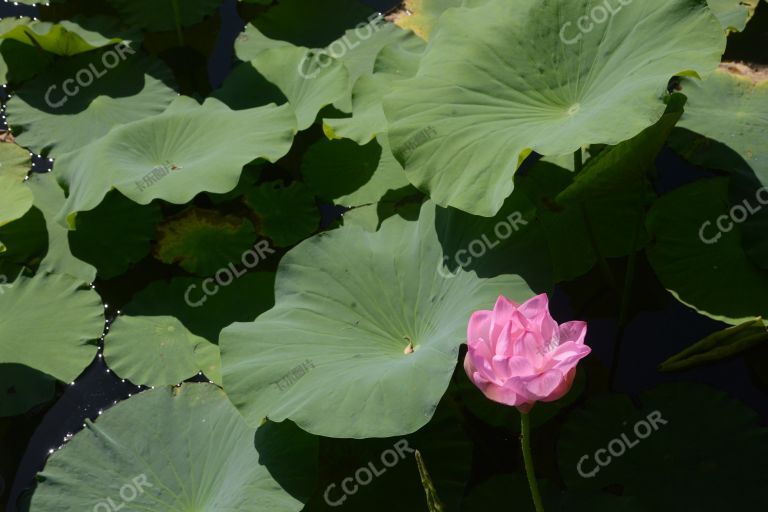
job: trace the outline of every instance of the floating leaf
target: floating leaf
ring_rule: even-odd
[[[235,279],[227,286],[222,286],[215,282],[215,278],[206,279],[196,278],[175,278],[168,282],[155,282],[137,294],[124,309],[129,315],[166,315],[176,317],[193,333],[214,343],[218,342],[220,330],[232,323],[252,321],[260,314],[272,307],[274,303],[274,272],[249,272]],[[259,261],[259,268],[268,264],[263,261]],[[262,252],[265,257],[272,256],[268,253]],[[242,263],[236,263],[239,268]]]
[[[345,30],[344,35],[326,47],[323,52],[341,61],[349,74],[349,83],[347,93],[345,97],[335,102],[335,106],[341,111],[348,112],[352,111],[353,91],[353,86],[361,76],[373,74],[377,66],[376,57],[382,49],[388,46],[403,44],[403,40],[411,40],[410,34],[391,23],[387,23],[383,17],[377,16],[369,16],[366,23],[362,23],[353,29]]]
[[[21,86],[8,103],[9,124],[18,132],[17,142],[39,154],[45,153],[55,157],[83,147],[104,136],[114,127],[160,114],[178,94],[168,85],[173,83],[171,72],[163,63],[155,58],[137,54],[136,50],[128,46],[119,45],[110,48],[57,61],[37,77]]]
[[[768,130],[768,73],[758,73],[743,65],[724,63],[719,69],[705,80],[700,82],[684,79],[680,83],[681,90],[688,98],[680,126],[725,144],[737,152],[752,169],[764,186],[768,186],[768,148],[765,143],[765,134]]]
[[[115,188],[131,200],[144,205],[159,198],[175,204],[185,204],[201,191],[220,193],[229,191],[237,185],[243,165],[261,157],[274,162],[289,150],[295,131],[295,119],[290,107],[269,105],[252,109],[234,111],[211,97],[202,105],[188,97],[179,97],[163,114],[120,126],[80,151],[69,153],[57,161],[57,174],[69,186],[70,194],[60,214],[60,219],[78,211],[90,210],[99,204],[110,189]]]
[[[284,247],[296,244],[317,230],[320,221],[320,217],[312,191],[302,183],[296,182],[284,187],[280,182],[267,182],[246,194],[246,203],[259,217],[259,232],[273,240],[277,246]]]
[[[608,22],[596,23],[589,33],[580,33],[574,23],[592,9],[605,9],[598,0],[563,0],[510,2],[494,0],[475,8],[450,8],[440,18],[415,77],[394,83],[394,91],[384,98],[384,110],[389,123],[389,140],[411,183],[428,192],[433,201],[483,216],[493,216],[513,189],[512,174],[532,149],[543,155],[566,155],[587,144],[615,144],[632,137],[658,120],[665,109],[661,98],[672,75],[705,75],[715,69],[725,46],[725,33],[704,3],[685,0],[653,0],[625,5]]]
[[[382,106],[383,97],[392,91],[395,83],[411,77],[416,73],[425,45],[419,38],[408,32],[400,31],[393,36],[391,41],[382,49],[375,61],[373,73],[365,73],[356,81],[352,90],[352,117],[339,119],[329,118],[324,119],[324,130],[329,138],[348,138],[365,145],[378,135],[386,131],[387,123]],[[420,136],[420,138],[431,131],[427,129]]]
[[[323,48],[337,38],[339,33],[364,21],[371,15],[371,9],[356,0],[316,0],[309,2],[302,0],[282,0],[264,13],[251,20],[251,24],[261,33],[269,39],[289,42],[295,45],[313,48]],[[245,41],[240,41],[240,46],[237,50],[238,57],[242,60],[249,60],[255,57],[248,53],[247,44],[254,40],[250,39]]]
[[[235,42],[235,53],[239,59],[246,62],[250,61],[267,49],[294,46],[290,43],[285,41],[270,38],[264,35],[261,31],[251,24],[247,24]]]
[[[189,332],[178,319],[168,316],[119,316],[113,324],[105,341],[104,358],[109,367],[119,376],[137,385],[154,386],[173,385],[192,377],[203,369],[203,362],[209,361],[209,373],[205,374],[213,380],[216,375],[220,384],[220,370],[214,367],[210,368],[210,351],[218,352],[217,347],[208,341]]]
[[[155,257],[164,263],[171,264],[177,263],[188,272],[200,275],[211,275],[221,268],[232,262],[238,262],[243,254],[251,248],[257,237],[252,222],[234,215],[223,215],[214,210],[206,210],[192,207],[165,221],[159,226]]]
[[[87,419],[85,429],[75,435],[66,447],[49,458],[31,502],[30,512],[55,511],[72,512],[123,504],[137,510],[200,510],[270,512],[298,512],[302,507],[302,503],[289,495],[270,474],[263,461],[271,451],[282,449],[278,444],[254,446],[254,435],[220,389],[210,384],[186,384],[179,388],[160,388],[142,393],[107,410],[95,423]],[[142,428],[136,428],[137,418],[141,418]]]
[[[35,47],[27,45],[15,40],[5,39],[0,42],[0,82],[5,83],[19,83],[30,79],[43,70],[52,64],[53,56],[47,53],[41,51]]]
[[[0,364],[0,417],[14,416],[25,413],[33,407],[53,398],[55,390],[55,379],[45,374],[23,365],[15,364]]]
[[[24,182],[25,178],[31,167],[31,160],[28,152],[23,148],[12,143],[0,143],[0,227],[22,217],[33,205],[33,195]]]
[[[0,338],[3,342],[0,346],[0,362],[23,364],[68,383],[74,380],[90,362],[96,354],[96,341],[100,336],[104,326],[103,305],[97,293],[90,289],[80,280],[65,274],[39,274],[31,278],[22,275],[9,286],[3,286],[0,296]]]
[[[707,0],[708,5],[720,22],[723,28],[738,31],[743,31],[748,21],[753,15],[760,0]]]
[[[650,262],[663,285],[679,300],[707,316],[734,325],[738,325],[757,316],[768,317],[768,271],[757,267],[748,257],[742,244],[741,225],[730,217],[736,212],[736,219],[748,216],[747,205],[732,203],[728,193],[728,178],[718,178],[698,181],[680,188],[660,198],[648,214],[647,227],[655,242],[646,249]],[[758,201],[753,197],[741,199],[751,202],[749,208],[755,208]]]
[[[32,173],[27,182],[34,195],[34,205],[44,216],[48,239],[48,252],[40,264],[39,271],[55,273],[65,273],[79,278],[83,283],[90,283],[96,278],[96,269],[88,263],[78,259],[71,254],[68,236],[68,230],[57,221],[56,216],[65,203],[64,192],[58,184],[52,173],[44,174]]]
[[[401,27],[412,31],[418,35],[422,39],[427,40],[438,19],[446,9],[453,7],[460,7],[466,4],[466,0],[406,0],[402,3],[404,8],[394,14],[393,19],[394,23]]]
[[[434,205],[424,205],[418,223],[395,218],[387,220],[378,232],[370,233],[351,225],[308,239],[288,253],[281,261],[276,282],[276,306],[252,323],[236,323],[222,331],[221,339],[224,381],[229,396],[251,424],[258,424],[265,415],[278,422],[287,417],[309,432],[332,437],[383,437],[413,432],[428,422],[450,379],[471,311],[492,304],[501,293],[520,301],[534,294],[522,279],[512,274],[485,280],[461,271],[453,278],[446,278],[437,271],[443,255],[435,229]],[[294,370],[308,359],[314,366],[297,377]],[[280,379],[292,384],[285,389],[278,389]]]
[[[227,77],[221,87],[213,92],[212,96],[228,105],[232,109],[237,110],[246,109],[270,103],[282,104],[287,102],[287,98],[275,85],[271,83],[258,72],[250,62],[245,62],[237,65]]]
[[[6,18],[0,21],[0,38],[15,40],[24,44],[33,46],[54,54],[64,56],[70,56],[82,53],[123,41],[124,33],[119,20],[104,15],[91,18],[76,18],[72,21],[64,20],[57,23],[34,20],[27,17],[18,18]]]
[[[107,279],[120,275],[148,254],[151,242],[155,239],[155,228],[161,217],[160,207],[156,204],[143,206],[136,204],[114,190],[109,193],[104,201],[93,210],[80,213],[76,219],[76,230],[69,232],[69,240],[73,255],[95,266],[100,277]]]
[[[334,102],[347,93],[349,82],[348,72],[341,62],[326,56],[326,62],[316,61],[306,48],[287,46],[263,50],[251,61],[252,65],[268,80],[279,88],[286,97],[296,113],[299,130],[304,130],[313,124],[318,113],[322,108]]]
[[[306,181],[316,194],[326,200],[351,209],[344,214],[344,224],[356,224],[370,231],[375,231],[385,219],[396,214],[408,219],[416,219],[424,196],[410,185],[401,167],[389,150],[387,139],[383,137],[362,147],[349,140],[322,140],[309,148],[302,163],[302,173]]]

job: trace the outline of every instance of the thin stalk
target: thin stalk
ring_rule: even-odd
[[[629,258],[623,289],[618,323],[618,327],[609,375],[609,382],[611,389],[615,389],[615,379],[628,318],[629,301],[633,284],[636,264],[636,258],[638,241],[643,224],[644,218],[644,214],[642,202],[638,200],[638,221],[635,228],[632,247],[632,252]]]
[[[521,413],[521,435],[520,437],[526,474],[532,498],[536,512],[544,512],[543,504],[541,498],[535,474],[530,444],[530,422],[529,413]]]
[[[587,231],[588,237],[593,250],[598,258],[598,263],[602,274],[612,290],[617,289],[615,280],[606,259],[600,251],[594,231],[583,203],[580,203],[578,207]],[[583,168],[583,164],[582,149],[580,148],[574,152],[574,168],[576,174],[580,173]]]
[[[582,170],[583,166],[583,162],[582,149],[580,148],[574,152],[574,168],[576,173],[578,174]]]
[[[175,25],[177,34],[177,38],[180,46],[184,46],[184,40],[181,25],[181,19],[179,7],[178,0],[170,0],[173,8],[175,20]]]

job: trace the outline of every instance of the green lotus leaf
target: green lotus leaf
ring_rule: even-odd
[[[334,106],[343,112],[351,112],[353,105],[353,86],[361,76],[373,74],[376,66],[376,58],[382,49],[391,45],[400,46],[411,39],[411,34],[392,23],[385,22],[383,17],[377,17],[369,16],[368,20],[353,29],[346,30],[343,36],[327,46],[322,52],[341,61],[349,74],[349,83],[347,93],[345,97],[335,102]]]
[[[31,167],[31,160],[28,152],[23,148],[12,143],[0,143],[0,226],[1,226],[20,218],[32,207],[33,195],[24,182],[25,178]]]
[[[292,250],[281,261],[275,286],[276,306],[250,323],[236,323],[222,331],[221,339],[224,382],[230,398],[251,424],[258,424],[265,415],[278,422],[287,417],[309,432],[330,437],[383,437],[411,433],[428,422],[447,387],[456,362],[471,311],[492,305],[501,293],[516,300],[525,300],[533,293],[523,279],[511,274],[483,280],[470,272],[460,271],[449,279],[438,271],[443,255],[435,229],[435,206],[425,203],[417,223],[395,218],[385,221],[380,230],[372,234],[356,226],[348,226],[310,238]]]
[[[659,371],[678,371],[732,357],[761,344],[768,347],[768,333],[764,322],[760,317],[739,325],[730,327],[712,334],[699,341],[677,354],[669,358],[659,366]]]
[[[573,413],[563,427],[557,448],[560,471],[569,490],[597,490],[607,488],[621,488],[624,496],[634,496],[644,506],[643,510],[714,510],[726,506],[765,508],[768,502],[763,489],[768,480],[768,469],[760,462],[768,453],[768,429],[758,426],[758,418],[754,411],[723,393],[699,384],[678,383],[659,386],[641,394],[635,406],[631,397],[626,395],[611,395],[594,398]],[[598,466],[596,459],[605,463]]]
[[[410,185],[401,188],[387,191],[378,202],[353,208],[343,213],[343,225],[356,225],[368,231],[376,231],[385,219],[395,216],[408,220],[417,220],[421,206],[426,199],[424,195]]]
[[[0,39],[11,39],[46,51],[61,56],[70,56],[82,53],[123,41],[129,42],[119,20],[104,15],[91,18],[76,17],[73,21],[63,20],[57,23],[34,20],[28,17],[16,18],[7,18],[0,20]]]
[[[145,204],[159,198],[175,204],[185,204],[202,191],[221,193],[236,187],[243,165],[261,157],[273,162],[288,153],[296,128],[294,115],[289,106],[278,107],[270,105],[252,109],[234,111],[211,97],[201,105],[189,97],[179,97],[163,114],[118,127],[81,150],[64,155],[56,163],[58,176],[69,188],[70,194],[60,214],[61,219],[77,211],[89,210],[98,205],[109,190],[115,188],[134,202]]]
[[[8,120],[15,131],[22,131],[17,137],[17,142],[37,153],[56,157],[83,147],[107,134],[113,127],[161,114],[178,94],[165,83],[173,83],[172,74],[165,64],[155,58],[139,54],[131,47],[118,45],[110,48],[60,60],[34,79],[22,85],[8,103]]]
[[[303,0],[282,0],[249,22],[261,33],[269,39],[291,42],[293,45],[311,48],[322,48],[329,44],[347,29],[365,21],[371,14],[370,8],[355,0],[314,0],[310,2]],[[240,48],[236,51],[240,60],[252,60],[253,55],[243,56],[249,45],[254,40],[250,39],[240,42]]]
[[[0,40],[0,82],[5,83],[19,83],[30,79],[43,70],[51,65],[53,61],[53,56],[34,47],[11,39]]]
[[[331,118],[324,119],[324,130],[329,138],[348,138],[365,145],[379,134],[386,132],[387,123],[382,106],[383,97],[392,91],[395,83],[413,76],[416,72],[425,47],[424,42],[416,36],[408,32],[400,31],[392,41],[380,51],[375,61],[373,73],[364,73],[356,82],[352,90],[352,117],[335,119]]]
[[[0,228],[0,245],[5,246],[5,250],[0,249],[0,275],[17,275],[25,268],[36,268],[48,250],[48,235],[44,216],[39,209],[32,207],[27,213],[20,218],[1,227]]]
[[[287,98],[279,89],[256,70],[250,62],[245,62],[237,65],[227,77],[221,87],[212,93],[213,97],[223,102],[233,109],[238,110],[246,109],[270,103],[282,104],[287,102]]]
[[[251,61],[267,50],[272,50],[275,55],[280,55],[279,49],[287,55],[295,53],[294,61],[289,68],[288,75],[293,76],[299,70],[299,77],[289,81],[284,74],[277,74],[274,81],[279,80],[287,83],[297,82],[299,78],[305,78],[311,82],[316,82],[319,77],[333,77],[334,81],[333,86],[334,92],[344,89],[339,98],[334,100],[334,106],[345,112],[352,111],[352,88],[360,76],[371,74],[374,69],[375,58],[381,49],[390,44],[397,44],[400,40],[410,38],[409,33],[400,29],[391,23],[385,23],[382,18],[375,14],[370,16],[354,28],[346,30],[343,36],[322,47],[310,50],[304,49],[304,53],[298,56],[297,47],[285,41],[270,39],[250,23],[238,38],[235,44],[236,53],[241,60]],[[342,75],[346,75],[347,81],[343,87],[338,83]],[[337,71],[338,63],[342,64],[347,73]]]
[[[681,90],[688,98],[680,126],[725,144],[738,153],[753,170],[763,185],[768,186],[768,149],[765,143],[765,134],[768,129],[768,75],[754,72],[745,66],[727,63],[701,83],[684,78],[680,84]]]
[[[765,235],[768,224],[768,209],[758,205],[760,201],[756,196],[755,189],[759,189],[761,185],[753,170],[739,154],[724,144],[683,128],[674,129],[668,145],[690,162],[703,168],[727,172],[731,177],[729,188],[729,196],[734,203],[739,203],[749,196],[758,199],[756,204],[752,205],[748,211],[748,217],[741,225],[742,244],[747,255],[757,267],[768,270],[768,239]]]
[[[68,230],[57,221],[56,216],[65,203],[64,192],[58,184],[52,173],[45,174],[31,173],[27,182],[34,195],[34,205],[44,216],[48,239],[48,252],[40,264],[39,271],[44,271],[52,273],[65,273],[79,278],[83,283],[90,283],[96,278],[96,268],[72,255],[68,238]]]
[[[217,352],[217,347],[208,341],[191,333],[178,319],[168,316],[119,316],[111,326],[104,345],[104,358],[109,367],[119,376],[138,385],[154,386],[173,385],[192,377],[203,369],[200,358],[205,361],[211,357],[210,351]],[[214,375],[220,377],[220,372],[214,366]],[[214,380],[212,376],[205,373],[209,378]]]
[[[424,196],[410,184],[404,174],[403,170],[390,151],[385,136],[362,146],[348,140],[322,140],[309,148],[302,163],[302,176],[315,193],[327,201],[353,209],[344,213],[344,224],[355,224],[374,232],[385,219],[396,214],[411,220],[416,219]]]
[[[742,198],[734,203],[729,196],[727,177],[698,181],[680,188],[660,198],[648,214],[647,227],[656,241],[647,249],[649,260],[663,285],[679,300],[705,315],[735,326],[758,316],[768,318],[768,271],[758,267],[748,258],[742,243],[741,224],[732,220],[732,214],[738,219],[760,205],[755,196]]]
[[[254,447],[254,434],[231,404],[222,390],[211,384],[186,384],[178,388],[163,387],[141,393],[107,410],[96,422],[86,421],[86,428],[74,436],[63,449],[53,454],[40,474],[40,481],[31,500],[30,512],[54,511],[71,512],[121,505],[137,510],[199,510],[267,512],[296,512],[302,508],[301,502],[289,495],[270,474],[263,461],[270,451],[282,449],[279,445],[271,444]],[[141,428],[136,428],[137,418],[141,418]]]
[[[760,0],[707,0],[708,5],[720,22],[723,27],[727,30],[743,31],[749,20],[753,15]]]
[[[348,92],[349,80],[348,72],[341,62],[326,56],[327,61],[316,60],[306,48],[287,46],[263,50],[251,61],[252,65],[268,80],[281,90],[295,111],[299,130],[304,130],[313,124],[318,113],[321,109],[339,99]]]
[[[221,385],[222,381],[221,366],[221,359],[220,348],[215,344],[204,340],[195,346],[194,350],[194,354],[196,365],[200,368],[204,375],[208,378],[210,382]]]
[[[444,11],[452,7],[460,7],[466,3],[466,0],[406,0],[402,3],[404,8],[393,15],[393,22],[400,27],[412,31],[424,40],[428,40],[429,36],[437,21]]]
[[[676,127],[672,132],[667,142],[668,146],[689,162],[704,169],[724,171],[728,173],[754,179],[754,171],[737,152],[724,144],[687,129]]]
[[[128,315],[164,315],[176,317],[193,333],[214,343],[218,343],[220,330],[232,323],[252,321],[260,314],[274,306],[274,273],[258,271],[245,274],[235,280],[227,287],[216,285],[215,293],[209,294],[204,293],[204,280],[200,278],[175,278],[167,282],[155,282],[134,296],[132,300],[124,309]],[[266,252],[261,253],[266,257],[272,256]],[[260,261],[259,266],[268,264]],[[212,286],[206,285],[210,291]]]
[[[258,232],[271,239],[278,247],[285,247],[293,245],[306,238],[317,230],[320,222],[320,215],[312,192],[304,183],[294,182],[287,186],[275,181],[265,183],[246,194],[246,204],[257,214],[259,222],[258,227]]]
[[[151,32],[173,30],[178,26],[187,26],[200,22],[208,15],[214,12],[221,2],[217,0],[107,0],[117,10],[123,20],[131,26],[140,27]]]
[[[103,202],[93,210],[82,212],[76,217],[76,230],[69,232],[69,243],[74,256],[95,266],[100,277],[109,279],[123,273],[149,253],[151,243],[155,236],[155,228],[162,216],[159,205],[153,204],[144,206],[136,204],[114,190],[108,194]]]
[[[487,278],[504,274],[520,275],[536,291],[551,291],[554,285],[553,276],[553,258],[548,247],[547,234],[537,220],[535,206],[519,187],[507,200],[495,217],[478,217],[453,208],[437,209],[438,236],[444,255],[439,273],[448,277],[461,270],[475,273],[479,276]]]
[[[235,52],[237,57],[242,61],[249,62],[261,53],[267,49],[284,47],[294,47],[291,43],[282,40],[272,39],[266,36],[252,24],[247,24],[242,32],[235,41]]]
[[[645,177],[647,173],[654,169],[655,160],[683,113],[685,98],[681,95],[677,94],[670,97],[667,110],[659,121],[636,136],[615,146],[609,146],[587,161],[582,170],[574,176],[573,183],[557,196],[557,201],[566,203],[598,200],[606,195],[613,194],[630,184],[643,192],[639,195],[647,195],[648,186]]]
[[[100,336],[104,327],[103,305],[98,294],[77,278],[64,274],[49,274],[39,273],[32,278],[21,276],[9,286],[4,286],[0,295],[0,310],[4,312],[0,319],[0,361],[4,363],[16,363],[25,365],[45,373],[67,383],[72,381],[85,369],[96,354],[96,341]]]
[[[556,282],[566,281],[585,274],[598,260],[632,255],[647,244],[649,237],[644,226],[645,211],[657,197],[645,174],[653,170],[656,158],[680,116],[684,99],[680,94],[671,98],[668,110],[659,121],[636,136],[615,146],[608,146],[587,161],[578,175],[544,161],[537,162],[529,171],[515,175],[515,185],[538,207],[534,219],[526,217],[547,241],[549,254],[553,264],[553,276]]]
[[[586,13],[607,9],[598,0],[490,1],[476,8],[451,8],[441,16],[415,77],[395,82],[393,92],[385,97],[384,106],[392,148],[414,186],[427,191],[437,204],[452,206],[481,216],[495,215],[513,188],[512,175],[531,150],[543,155],[566,155],[587,144],[618,144],[656,122],[664,112],[663,96],[670,77],[681,74],[703,76],[715,69],[725,46],[725,33],[705,4],[696,0],[653,0],[625,5],[607,22],[594,24],[588,33],[580,33],[574,24]],[[660,32],[670,37],[658,38]]]
[[[232,262],[238,262],[244,252],[248,251],[256,240],[256,235],[252,222],[234,215],[223,215],[214,210],[206,210],[192,207],[171,218],[165,220],[158,228],[157,244],[154,250],[155,257],[162,262],[169,264],[177,263],[190,273],[201,275],[209,275]]]
[[[367,203],[379,198],[386,189],[376,191],[373,198],[349,199],[340,199],[354,194],[373,179],[384,155],[381,146],[373,141],[365,145],[361,146],[349,140],[332,140],[322,139],[308,148],[301,165],[301,172],[305,182],[323,200],[349,207]],[[408,183],[403,174],[403,180]]]
[[[34,370],[26,366],[17,364],[0,364],[0,417],[14,416],[25,413],[33,407],[48,401],[55,395],[55,379],[43,373]]]
[[[573,185],[574,173],[540,160],[525,174],[518,174],[515,178],[516,187],[535,204],[537,209],[534,217],[525,219],[546,241],[552,266],[552,277],[556,283],[570,280],[586,273],[602,258],[620,257],[632,254],[644,246],[649,238],[642,225],[646,206],[653,195],[650,185],[646,180],[638,180],[637,169],[620,166],[606,168],[628,179],[611,179],[601,184],[588,179],[590,192],[582,190],[579,194],[595,195],[588,200],[559,203],[555,200]],[[599,188],[606,185],[611,185],[611,193],[600,195]],[[616,163],[611,158],[604,163]]]

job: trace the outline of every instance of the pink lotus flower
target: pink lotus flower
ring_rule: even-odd
[[[569,391],[574,378],[578,361],[590,353],[591,349],[584,344],[587,325],[581,321],[573,321],[558,325],[548,312],[548,298],[546,294],[541,294],[519,305],[500,295],[492,311],[484,310],[474,312],[469,321],[467,332],[468,351],[464,363],[467,374],[474,384],[491,400],[516,407],[523,413],[528,413],[536,401],[549,402],[559,399]]]

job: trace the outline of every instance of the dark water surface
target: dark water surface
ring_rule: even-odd
[[[656,370],[659,362],[715,331],[722,329],[725,325],[699,315],[669,296],[664,310],[641,313],[627,325],[618,369],[616,391],[637,393],[664,382],[682,381],[706,383],[723,390],[756,410],[764,419],[768,419],[768,405],[764,396],[750,381],[749,372],[741,358],[680,373],[661,374]],[[73,434],[81,429],[85,418],[95,419],[105,409],[142,389],[118,378],[106,366],[98,355],[73,385],[69,385],[61,397],[50,409],[30,440],[13,482],[4,482],[0,474],[0,495],[3,486],[10,487],[7,511],[16,512],[16,501],[31,484],[36,473],[43,468],[49,451],[60,446],[68,434]],[[208,64],[209,78],[212,88],[217,88],[232,69],[234,61],[233,42],[245,24],[236,11],[237,0],[224,0],[220,9],[222,24],[215,52]],[[657,162],[660,178],[657,184],[660,194],[703,176],[700,171],[686,163],[669,150],[664,151]],[[615,318],[591,321],[587,341],[596,356],[607,366],[611,364],[617,327]],[[575,314],[564,291],[559,288],[552,298],[553,315],[560,321],[574,318]],[[21,15],[35,16],[36,8],[0,3],[0,16]],[[360,0],[378,11],[386,11],[398,3],[390,0]],[[326,217],[335,215],[333,210],[325,210]]]

